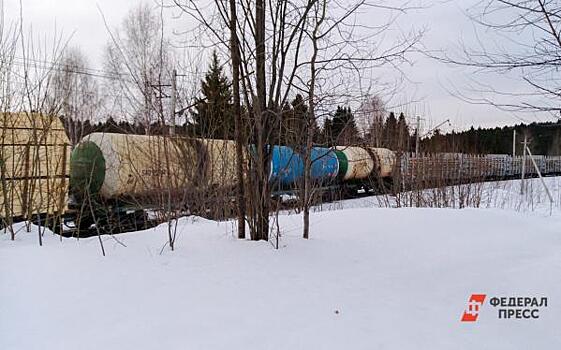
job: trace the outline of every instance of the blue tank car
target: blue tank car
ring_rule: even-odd
[[[272,184],[283,188],[292,187],[300,181],[304,175],[304,162],[302,156],[289,147],[285,146],[274,146],[272,151],[271,174],[269,179]],[[325,183],[329,182],[338,175],[339,166],[339,162],[335,152],[329,148],[313,147],[311,153],[312,164],[311,171],[311,177],[313,181]]]
[[[311,176],[314,181],[328,182],[335,178],[338,174],[339,166],[339,162],[335,152],[333,149],[329,148],[313,147],[311,153],[312,164],[311,171]]]
[[[288,187],[294,185],[297,181],[303,177],[304,169],[303,161],[300,155],[292,150],[290,147],[284,146],[273,146],[272,152],[271,169],[269,180],[273,186]]]

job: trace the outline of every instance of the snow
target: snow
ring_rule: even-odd
[[[416,192],[407,192],[400,194],[402,204],[398,204],[396,198],[389,196],[371,196],[322,204],[315,208],[319,211],[372,207],[409,207],[407,201],[420,195],[422,207],[443,207],[442,196],[449,200],[449,207],[460,208],[460,193],[464,194],[469,193],[466,207],[510,209],[527,213],[550,216],[561,212],[561,177],[546,177],[544,180],[554,201],[552,205],[541,182],[538,178],[526,179],[526,190],[524,194],[520,194],[521,180],[495,181],[482,183],[458,185],[446,187],[444,191],[440,188],[423,190]],[[441,201],[434,201],[435,196],[440,196]]]
[[[13,243],[6,234],[0,234],[0,349],[344,349],[472,349],[560,349],[559,317],[561,313],[561,211],[556,204],[550,215],[548,206],[516,206],[517,187],[492,189],[498,196],[508,194],[513,207],[453,209],[423,208],[375,208],[365,198],[339,203],[344,209],[311,213],[311,240],[301,240],[301,215],[280,215],[281,247],[276,251],[269,242],[240,241],[234,238],[235,223],[185,218],[180,221],[176,252],[166,247],[167,227],[163,225],[153,229],[103,238],[107,256],[101,256],[98,238],[62,239],[46,231],[43,246],[38,246],[36,226],[26,233],[22,223],[15,226],[19,231]],[[539,320],[498,319],[496,310],[486,303],[476,323],[461,323],[460,318],[472,293],[484,293],[490,296],[512,296],[549,297],[548,307],[541,309]]]

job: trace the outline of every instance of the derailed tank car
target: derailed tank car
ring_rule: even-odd
[[[71,154],[71,186],[72,208],[87,217],[88,210],[84,210],[93,198],[92,207],[103,208],[94,214],[99,217],[112,216],[135,211],[143,215],[146,209],[154,211],[171,209],[176,211],[187,210],[214,217],[225,217],[231,214],[231,202],[237,182],[236,163],[236,149],[234,141],[224,140],[161,136],[131,135],[111,133],[94,133],[85,137]],[[247,149],[243,148],[244,170],[248,159]],[[88,227],[90,223],[87,219],[82,226]]]

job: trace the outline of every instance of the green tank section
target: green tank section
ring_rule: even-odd
[[[70,160],[70,189],[71,193],[80,194],[85,194],[89,191],[90,196],[98,193],[102,186],[105,179],[105,171],[106,163],[102,151],[95,143],[87,141],[79,144],[72,152]]]
[[[339,163],[338,177],[342,179],[345,175],[348,169],[348,160],[346,156],[342,151],[336,150],[335,149],[335,153]]]

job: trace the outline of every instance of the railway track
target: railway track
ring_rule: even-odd
[[[118,221],[114,220],[110,222],[101,219],[99,225],[93,224],[89,227],[79,229],[75,224],[78,220],[76,213],[66,213],[64,222],[61,229],[55,232],[65,237],[76,237],[83,238],[101,235],[113,235],[122,233],[131,232],[152,228],[168,221],[151,218],[148,210],[143,211],[137,210],[136,212],[125,215],[121,215]],[[391,183],[387,183],[386,189],[372,188],[365,190],[352,192],[348,191],[337,191],[335,187],[331,188],[327,187],[323,189],[322,195],[317,197],[313,205],[327,204],[342,200],[373,197],[383,195],[393,196],[397,195],[389,189],[393,188]],[[271,207],[279,211],[294,210],[299,213],[299,200],[297,194],[293,191],[285,191],[276,195],[272,200]],[[443,186],[430,186],[402,189],[401,193],[412,190],[419,191],[437,188],[452,186],[473,184],[485,182],[495,182],[511,180],[516,180],[515,177],[502,178],[490,177],[482,181],[449,181]],[[186,211],[177,217],[194,215],[220,221],[234,219],[235,215],[217,218],[205,213],[193,213]],[[546,177],[560,176],[561,173],[546,174]],[[536,178],[538,174],[529,174],[526,178]],[[231,214],[235,212],[234,203],[232,200]]]

